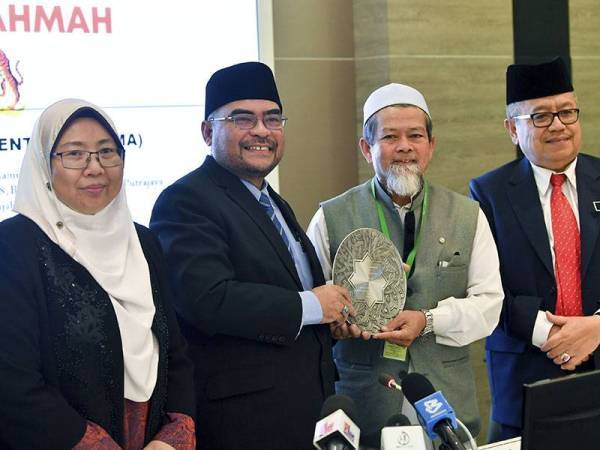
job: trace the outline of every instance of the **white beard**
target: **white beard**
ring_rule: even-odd
[[[411,197],[421,190],[423,182],[420,170],[417,163],[408,165],[392,164],[386,172],[386,187],[390,192],[402,197]]]

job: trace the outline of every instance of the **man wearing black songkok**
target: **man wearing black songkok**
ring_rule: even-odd
[[[519,145],[525,157],[507,164],[471,181],[471,195],[478,200],[490,223],[498,248],[505,297],[501,319],[498,327],[486,342],[488,371],[492,398],[492,424],[489,438],[493,441],[520,435],[522,424],[522,384],[600,366],[599,353],[600,333],[600,242],[600,159],[580,153],[581,131],[577,101],[566,65],[559,58],[539,65],[514,64],[507,68],[507,116],[504,123],[513,143]]]
[[[297,222],[289,205],[270,187],[264,178],[277,166],[283,155],[285,141],[283,127],[286,121],[272,71],[262,63],[248,62],[221,69],[213,74],[206,86],[205,119],[202,125],[203,137],[212,150],[202,166],[177,181],[162,193],[153,210],[151,227],[158,235],[166,254],[177,294],[176,305],[182,330],[190,345],[190,353],[194,361],[197,402],[197,440],[199,449],[309,449],[321,406],[325,398],[333,393],[334,369],[331,351],[331,336],[327,324],[343,323],[354,312],[347,290],[331,285],[325,286],[322,272],[312,245]]]

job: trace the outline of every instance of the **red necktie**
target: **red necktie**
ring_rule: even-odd
[[[565,174],[552,174],[550,181],[552,186],[551,201],[551,209],[552,229],[554,241],[555,267],[557,286],[556,314],[567,316],[583,316],[581,294],[581,261],[580,236],[575,216],[569,203],[561,188],[566,178]]]

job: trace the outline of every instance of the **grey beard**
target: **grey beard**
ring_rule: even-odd
[[[402,197],[411,197],[421,190],[423,182],[419,168],[417,164],[405,165],[400,165],[392,164],[386,172],[386,187],[390,192]]]

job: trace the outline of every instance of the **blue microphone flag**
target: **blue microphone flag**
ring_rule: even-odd
[[[432,440],[441,437],[433,430],[436,424],[445,419],[451,423],[452,428],[457,429],[457,422],[455,413],[440,391],[437,391],[415,402],[414,406],[418,413],[419,418],[428,435]]]

